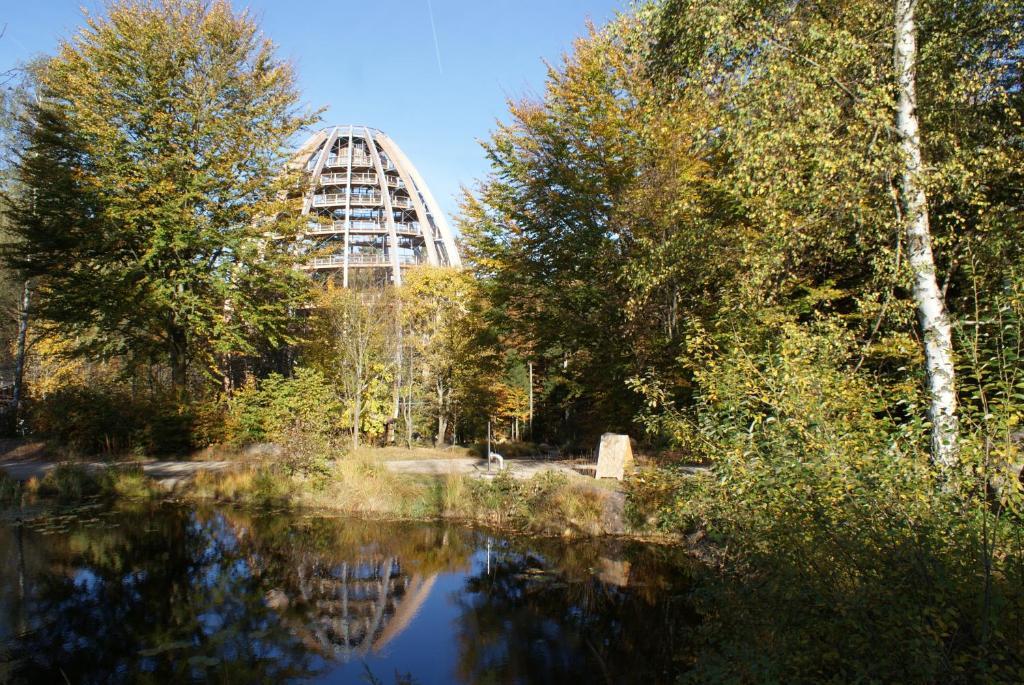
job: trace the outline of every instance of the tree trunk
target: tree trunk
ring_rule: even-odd
[[[187,336],[184,329],[177,327],[172,327],[170,331],[169,358],[171,369],[171,377],[173,393],[179,402],[185,400],[188,358],[187,353]]]
[[[359,449],[359,440],[361,416],[362,372],[357,370],[356,392],[354,393],[353,404],[353,421],[352,426],[353,450]]]
[[[529,403],[528,424],[529,438],[533,441],[533,429],[534,407],[534,391],[533,368],[533,363],[531,360],[528,364]]]
[[[411,353],[408,357],[408,370],[403,407],[403,413],[405,421],[407,447],[411,450],[413,439],[413,422],[412,411],[413,389],[413,367]]]
[[[443,445],[447,431],[447,424],[446,391],[445,384],[441,381],[437,381],[438,405],[438,429],[436,442],[438,446]]]
[[[930,232],[928,206],[922,178],[922,159],[918,117],[916,109],[916,30],[914,12],[918,0],[895,0],[895,23],[894,64],[898,87],[898,101],[896,123],[903,158],[900,179],[900,201],[909,261],[913,276],[913,294],[924,344],[927,380],[930,396],[929,417],[932,423],[931,454],[933,462],[946,471],[957,465],[957,441],[958,425],[951,327],[937,279]]]
[[[30,313],[31,295],[30,281],[26,280],[23,287],[21,306],[19,314],[19,321],[15,367],[15,375],[13,380],[11,414],[13,421],[13,430],[18,431],[18,421],[23,391],[24,372],[26,352],[27,334]]]

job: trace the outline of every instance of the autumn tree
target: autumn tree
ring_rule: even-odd
[[[311,361],[323,369],[326,376],[336,381],[350,419],[353,449],[359,449],[361,433],[379,434],[383,432],[385,423],[391,419],[393,379],[398,372],[396,351],[398,318],[397,300],[392,288],[368,286],[356,279],[350,288],[328,287],[320,296],[315,313],[317,334],[311,346]]]
[[[252,351],[259,340],[278,345],[286,341],[290,311],[302,289],[302,278],[265,236],[292,231],[278,204],[293,179],[280,174],[292,135],[315,118],[298,110],[299,99],[291,66],[277,59],[250,13],[235,13],[225,0],[126,0],[110,4],[106,17],[87,17],[85,26],[39,69],[38,101],[21,124],[26,143],[16,163],[19,180],[30,192],[5,197],[5,211],[15,237],[3,247],[8,264],[38,283],[37,314],[75,342],[77,353],[104,357],[130,355],[137,363],[160,362],[170,366],[173,387],[182,394],[190,366],[219,377],[219,362],[227,353]]]
[[[512,103],[509,118],[486,145],[493,173],[465,198],[461,228],[472,264],[493,306],[487,317],[537,361],[545,391],[542,414],[547,435],[591,436],[608,429],[629,429],[637,416],[652,438],[676,440],[683,431],[664,426],[663,416],[681,417],[692,431],[700,421],[697,399],[708,396],[694,359],[712,363],[741,347],[751,353],[784,345],[794,323],[855,340],[842,364],[873,376],[899,414],[929,398],[911,386],[927,375],[915,298],[899,184],[906,160],[897,125],[898,83],[893,58],[894,6],[883,0],[832,3],[667,0],[647,4],[578,42],[560,66],[551,69],[543,98]],[[927,186],[938,292],[954,317],[976,285],[991,293],[1019,256],[1014,231],[1012,188],[1020,179],[1019,96],[1020,8],[1016,3],[967,2],[954,12],[941,2],[919,6],[918,112],[922,134],[920,182]],[[974,264],[969,280],[963,263]]]
[[[444,444],[457,412],[471,413],[476,405],[490,403],[480,391],[479,387],[491,372],[494,349],[482,340],[485,335],[483,321],[479,315],[479,296],[472,275],[465,271],[445,268],[419,267],[406,274],[400,291],[404,346],[415,361],[410,381],[420,384],[436,423],[435,443]]]

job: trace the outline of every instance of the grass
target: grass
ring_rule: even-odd
[[[41,497],[53,498],[61,502],[72,502],[94,497],[117,497],[133,499],[148,499],[158,496],[160,491],[157,485],[145,475],[140,464],[129,464],[99,468],[90,468],[81,464],[69,463],[61,463],[48,472],[39,482],[31,482],[25,490]]]
[[[238,503],[257,506],[299,506],[371,517],[405,519],[450,519],[539,534],[586,536],[622,531],[617,518],[608,516],[610,498],[617,496],[614,486],[567,474],[543,472],[528,479],[515,479],[507,470],[491,478],[479,478],[466,474],[420,475],[392,472],[385,462],[404,457],[400,447],[389,451],[373,449],[330,462],[324,472],[303,477],[272,459],[223,470],[199,470],[181,494],[187,498]],[[47,473],[43,480],[23,486],[6,477],[0,479],[0,503],[19,502],[24,493],[66,502],[102,497],[140,499],[158,497],[161,489],[145,475],[139,463],[98,468],[63,462]],[[436,458],[438,452],[451,454],[455,450],[415,450],[415,458]]]
[[[439,477],[403,474],[390,471],[381,460],[355,456],[336,461],[325,479],[313,480],[284,476],[270,465],[226,472],[199,472],[185,496],[253,504],[287,504],[383,518],[418,519],[442,518],[483,523],[491,526],[540,534],[575,535],[599,535],[607,532],[606,510],[612,489],[563,474],[545,473],[520,481],[504,471],[492,479],[482,479],[463,474],[452,474]]]
[[[0,506],[7,506],[19,502],[22,494],[22,486],[18,481],[12,478],[5,472],[0,469]]]
[[[248,468],[217,472],[201,470],[196,473],[187,491],[189,496],[200,499],[207,499],[270,506],[287,503],[293,495],[293,482],[270,465],[260,465]]]

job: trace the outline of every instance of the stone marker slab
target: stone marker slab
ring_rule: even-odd
[[[620,434],[606,433],[601,436],[598,457],[596,478],[615,478],[621,481],[624,477],[625,473],[632,470],[634,462],[629,436]]]

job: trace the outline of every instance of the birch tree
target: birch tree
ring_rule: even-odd
[[[915,18],[916,0],[895,0],[894,70],[898,85],[896,123],[903,158],[899,184],[901,216],[913,282],[912,290],[923,340],[930,403],[929,416],[932,422],[931,451],[933,461],[945,470],[956,465],[958,423],[951,327],[937,279],[923,174],[919,120],[917,110],[916,77],[917,44]]]

